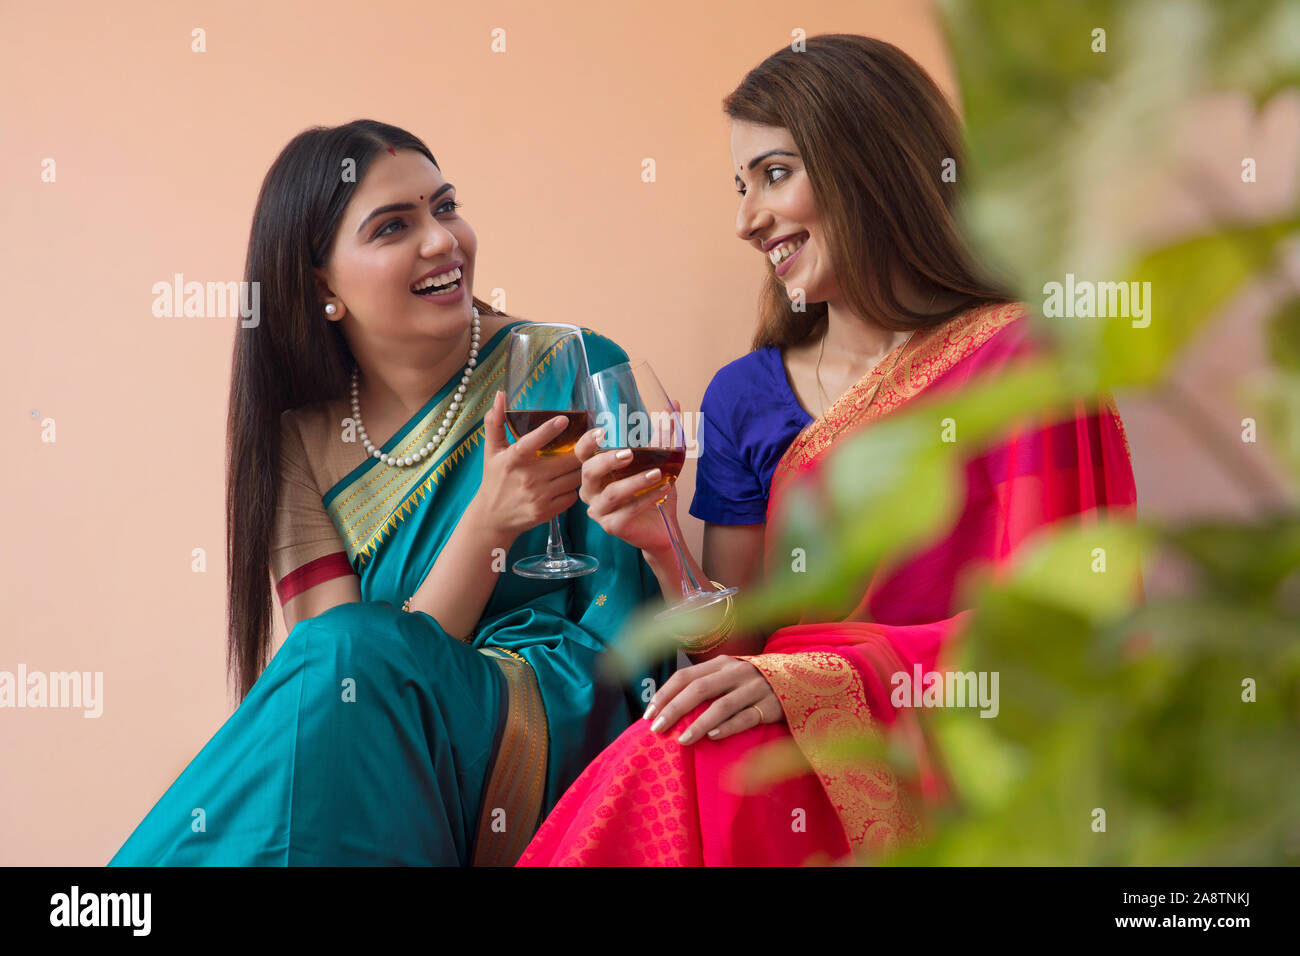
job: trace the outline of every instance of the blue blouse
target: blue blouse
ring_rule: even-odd
[[[700,454],[697,464],[696,488],[689,513],[707,522],[725,525],[764,523],[771,480],[775,467],[791,442],[814,419],[799,403],[789,383],[779,349],[771,346],[754,351],[726,365],[716,373],[705,392],[701,407],[702,417],[699,430]]]

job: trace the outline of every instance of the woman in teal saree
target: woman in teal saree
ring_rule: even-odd
[[[545,814],[593,756],[632,722],[667,671],[658,665],[625,686],[602,683],[596,661],[638,603],[660,592],[639,551],[600,530],[576,502],[577,464],[544,466],[526,443],[506,449],[501,400],[509,330],[520,323],[457,291],[462,307],[399,299],[382,323],[369,314],[348,325],[327,321],[347,299],[348,312],[361,312],[391,267],[413,296],[425,267],[454,261],[464,287],[471,282],[474,244],[426,147],[405,131],[369,121],[305,132],[291,142],[266,178],[255,218],[247,274],[271,287],[264,329],[240,328],[231,401],[230,507],[231,663],[245,697],[238,708],[178,777],[111,860],[111,865],[513,865]],[[371,453],[361,418],[381,437],[380,380],[399,381],[382,348],[430,336],[455,340],[459,321],[465,334],[429,398]],[[546,524],[522,530],[531,489],[548,478],[569,546],[600,561],[596,573],[568,580],[528,580],[508,572],[516,559],[545,550]],[[293,284],[274,279],[262,249],[282,268],[300,234],[314,266],[331,263],[328,287],[320,286],[301,326],[294,328]],[[373,199],[406,185],[435,202],[431,219],[411,202],[393,233],[380,217],[359,235],[358,253],[332,256]],[[258,613],[273,576],[290,632],[259,676],[267,645]],[[583,340],[592,372],[627,359],[617,344],[585,329]],[[504,518],[508,511],[520,530],[498,537],[464,539],[484,516]],[[348,397],[346,363],[352,356],[367,388],[360,406]],[[260,443],[241,415],[263,422],[279,418],[273,446]],[[338,158],[359,158],[355,183],[336,183]],[[346,277],[347,262],[369,264],[362,284]],[[375,258],[363,259],[375,228],[385,230]],[[276,328],[275,302],[287,302],[288,329]],[[280,380],[257,374],[259,363],[276,365]],[[272,513],[256,513],[271,481]],[[276,204],[293,212],[276,219]]]

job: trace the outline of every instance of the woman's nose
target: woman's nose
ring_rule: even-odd
[[[431,257],[445,254],[457,248],[458,242],[454,234],[435,218],[429,224],[426,230],[422,246],[422,250],[427,257]]]
[[[738,237],[747,242],[752,241],[756,233],[770,221],[770,215],[760,207],[756,200],[751,202],[752,191],[742,197],[736,220],[736,230]]]

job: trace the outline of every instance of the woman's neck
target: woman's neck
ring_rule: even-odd
[[[855,380],[865,375],[889,353],[908,338],[910,333],[890,330],[850,311],[841,303],[828,303],[827,320],[824,343],[819,343],[819,351],[823,356],[823,369],[838,371],[838,377]]]
[[[462,374],[468,360],[471,332],[467,327],[462,333],[448,340],[431,343],[430,349],[420,354],[408,350],[398,354],[362,354],[357,356],[361,369],[359,385],[359,400],[367,419],[385,420],[391,417],[403,422],[425,405],[434,394],[451,378]]]

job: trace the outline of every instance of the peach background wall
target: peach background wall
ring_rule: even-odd
[[[233,324],[229,319],[153,318],[151,286],[178,273],[200,282],[240,280],[255,193],[274,155],[303,127],[370,117],[407,127],[426,140],[457,190],[479,239],[477,294],[506,289],[508,310],[527,318],[576,321],[598,328],[653,364],[686,409],[695,409],[712,372],[747,349],[763,269],[757,252],[736,240],[727,125],[719,103],[749,68],[790,40],[791,30],[875,34],[908,50],[953,94],[952,73],[928,4],[903,0],[602,3],[573,0],[447,4],[407,0],[365,7],[333,0],[277,2],[0,5],[0,115],[5,335],[3,492],[10,520],[1,569],[0,670],[103,671],[103,715],[92,720],[73,710],[0,709],[0,864],[103,864],[231,711],[224,674],[223,441]],[[1129,421],[1142,501],[1169,502],[1170,425],[1134,407]],[[656,159],[657,183],[641,182],[642,158]],[[1217,346],[1216,362],[1238,353],[1237,372],[1256,358]],[[494,27],[506,29],[506,53],[489,51]],[[206,30],[206,53],[191,52],[191,30]],[[40,181],[45,158],[56,160],[56,182]],[[684,503],[694,487],[690,465],[679,488]],[[701,529],[682,506],[690,538],[697,545]],[[54,419],[56,442],[41,441],[44,420]],[[192,570],[194,548],[206,551],[206,570]],[[1232,507],[1230,481],[1212,502]]]

